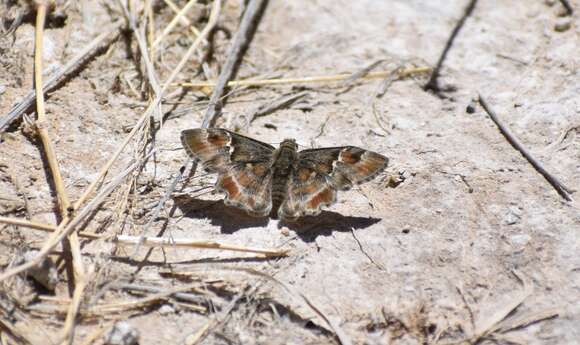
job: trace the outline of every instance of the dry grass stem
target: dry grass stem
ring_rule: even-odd
[[[89,239],[98,240],[98,239],[105,240],[110,239],[115,243],[123,245],[136,245],[140,243],[146,247],[180,248],[203,249],[213,249],[260,254],[270,257],[278,257],[288,255],[288,249],[269,249],[249,247],[225,244],[209,240],[198,240],[171,238],[134,236],[122,235],[113,236],[84,232],[79,232],[78,235]],[[20,219],[7,218],[0,216],[0,223],[23,226],[39,230],[53,232],[57,230],[55,226],[32,222]]]
[[[39,230],[46,231],[55,231],[56,227],[52,225],[30,221],[29,221],[25,219],[9,218],[9,217],[0,216],[0,223],[18,226],[21,226]]]
[[[484,318],[477,320],[473,339],[476,341],[485,337],[497,331],[501,328],[501,323],[529,297],[532,293],[532,286],[524,280],[524,289],[520,291],[514,296],[507,303],[503,303],[496,308],[492,314]]]
[[[183,343],[185,345],[192,345],[196,344],[204,337],[208,330],[212,327],[215,322],[215,320],[211,319],[206,322],[207,323],[194,333],[187,336]]]
[[[42,75],[42,67],[43,35],[46,16],[49,4],[46,2],[38,2],[35,35],[35,43],[34,72],[36,93],[37,117],[37,131],[42,141],[51,174],[55,187],[60,211],[62,218],[68,220],[71,209],[69,200],[56,155],[48,130],[48,123],[45,111]],[[74,291],[74,296],[73,303],[67,315],[63,332],[65,336],[63,343],[68,344],[72,343],[75,322],[79,304],[84,290],[84,269],[78,236],[74,233],[71,233],[68,238],[73,259],[73,265],[76,285]]]
[[[166,83],[165,83],[161,92],[163,94],[171,84],[173,80],[177,77],[177,75],[200,45],[208,36],[217,24],[221,9],[221,0],[215,0],[213,4],[211,13],[207,24],[182,58],[177,67],[172,72]],[[170,195],[180,178],[175,178],[170,187],[174,187],[168,189],[165,194],[166,195],[158,204],[148,224],[145,228],[145,235],[154,219],[156,219],[163,206],[165,201]],[[138,249],[140,243],[137,243],[137,246],[134,251],[135,253]],[[177,175],[180,177],[181,173]]]
[[[179,20],[181,23],[187,27],[189,27],[190,31],[194,34],[194,37],[200,36],[201,33],[199,31],[187,18],[187,17],[182,16]],[[164,1],[168,6],[170,8],[177,14],[181,11],[177,5],[171,0],[164,0]],[[205,44],[209,43],[204,38],[204,44]]]
[[[190,0],[180,11],[179,9],[177,13],[174,17],[170,22],[164,29],[160,35],[153,42],[151,47],[156,48],[166,37],[175,27],[179,22],[184,23],[183,19],[185,15],[193,6],[193,5],[197,4],[197,0]],[[188,21],[184,22],[189,26]],[[194,34],[196,34],[198,37],[200,32]]]
[[[284,249],[265,249],[225,244],[214,241],[202,240],[178,239],[154,237],[144,237],[141,242],[141,237],[135,236],[119,235],[114,238],[116,243],[124,245],[135,245],[140,243],[144,246],[152,247],[181,248],[214,249],[261,254],[270,257],[288,256],[288,250]]]
[[[346,73],[336,75],[295,78],[280,78],[256,80],[240,80],[228,82],[227,86],[231,87],[236,86],[259,86],[276,85],[293,84],[316,83],[325,83],[330,82],[345,81],[352,77],[352,74]],[[413,68],[403,69],[397,72],[399,78],[403,78],[418,74],[423,74],[431,71],[431,67],[415,67]],[[175,84],[178,86],[196,89],[213,88],[217,84],[214,82],[193,82],[189,83],[181,83]],[[362,77],[358,78],[364,80],[379,79],[388,77],[392,75],[393,71],[380,71],[378,72],[371,72]]]

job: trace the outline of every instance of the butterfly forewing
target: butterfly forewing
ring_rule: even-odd
[[[272,175],[270,167],[274,147],[258,141],[223,129],[213,128],[209,129],[193,129],[183,131],[181,137],[183,145],[191,157],[200,161],[206,170],[220,174],[216,183],[216,191],[226,193],[225,204],[242,208],[252,215],[261,216],[268,215],[272,207],[271,196]]]
[[[299,152],[299,159],[303,161],[308,161],[313,163],[317,170],[330,176],[333,185],[339,190],[348,190],[354,185],[366,182],[374,178],[379,174],[384,171],[388,164],[388,158],[377,153],[352,146],[343,147],[327,148],[305,150]]]

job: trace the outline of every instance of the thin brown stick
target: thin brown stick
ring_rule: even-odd
[[[496,114],[481,94],[479,96],[479,102],[492,120],[509,143],[527,159],[528,161],[550,184],[566,201],[573,201],[571,195],[572,191],[564,185],[553,175],[546,170],[540,162],[536,160],[511,132],[508,128],[501,123]]]
[[[472,13],[478,0],[470,0],[470,2],[466,8],[461,18],[457,23],[447,41],[445,46],[433,71],[429,80],[425,86],[424,85],[424,90],[428,91],[428,90],[432,91],[437,94],[440,93],[441,89],[439,85],[438,80],[442,66],[450,49],[451,48],[456,37],[460,31],[466,20]]]
[[[249,122],[250,123],[257,119],[257,118],[265,116],[274,112],[282,108],[286,108],[298,100],[308,95],[308,92],[302,90],[302,92],[287,94],[281,96],[265,104],[260,105],[258,108],[254,110],[248,118],[250,119]]]
[[[121,33],[122,29],[122,25],[116,24],[113,28],[95,38],[67,63],[48,78],[42,88],[44,94],[53,91],[72,75],[80,70],[90,59],[94,57],[100,52],[104,50],[117,40]],[[0,120],[0,133],[6,130],[14,121],[22,116],[34,103],[36,99],[36,91],[32,90],[5,115]]]
[[[560,0],[561,4],[563,5],[566,10],[566,14],[570,16],[572,15],[574,11],[573,8],[568,0]]]
[[[348,80],[354,75],[349,73],[335,75],[306,77],[298,78],[280,78],[256,80],[241,80],[231,81],[226,84],[230,87],[237,86],[250,86],[254,87],[259,86],[280,85],[291,84],[322,83],[344,81]],[[399,71],[385,71],[371,72],[359,78],[364,80],[379,79],[391,76],[395,73],[397,73],[399,78],[402,78],[417,74],[427,73],[431,71],[431,67],[417,67],[413,68],[403,69]],[[175,85],[196,89],[211,88],[216,86],[216,82],[192,82],[190,83],[180,83]]]
[[[228,51],[226,61],[218,78],[216,85],[210,98],[209,105],[201,125],[202,128],[210,127],[214,124],[216,119],[221,113],[222,104],[225,100],[223,96],[228,83],[236,74],[241,60],[252,40],[262,14],[269,0],[250,0],[247,5],[238,30],[235,35]]]

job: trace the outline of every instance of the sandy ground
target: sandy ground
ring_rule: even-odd
[[[189,280],[163,277],[164,271],[197,272],[203,279],[227,282],[228,300],[237,302],[229,314],[222,310],[199,312],[172,300],[142,309],[79,322],[75,344],[89,336],[100,323],[107,330],[114,319],[125,319],[140,332],[140,344],[179,343],[213,319],[203,344],[277,344],[338,343],[336,328],[355,344],[449,344],[488,334],[480,343],[580,344],[580,213],[576,204],[565,202],[508,142],[478,105],[472,114],[465,110],[481,92],[528,150],[565,184],[575,190],[580,186],[580,34],[578,15],[562,20],[560,4],[547,1],[509,1],[479,2],[456,41],[442,71],[441,85],[453,85],[457,90],[441,98],[422,90],[425,77],[394,82],[382,99],[372,97],[381,81],[362,81],[350,86],[334,83],[251,88],[234,93],[217,124],[273,144],[295,137],[302,147],[357,145],[389,156],[391,163],[385,174],[356,190],[340,193],[339,202],[320,215],[289,226],[270,219],[255,219],[222,205],[219,195],[194,193],[198,188],[213,184],[214,175],[190,180],[175,194],[149,232],[152,237],[165,225],[164,236],[212,240],[244,246],[290,248],[289,257],[267,260],[244,254],[176,249],[156,250],[135,277],[139,282],[171,288],[183,287]],[[238,76],[302,77],[354,72],[385,58],[378,70],[393,69],[397,64],[434,65],[466,2],[452,1],[313,1],[271,1]],[[89,184],[148,104],[130,86],[140,90],[137,66],[121,40],[48,98],[47,111],[64,177],[73,199]],[[186,156],[179,143],[179,131],[200,126],[208,97],[199,92],[188,92],[182,97],[171,91],[162,110],[173,112],[154,137],[158,152],[136,180],[113,194],[85,229],[92,232],[139,234]],[[0,214],[55,224],[55,204],[38,142],[23,123],[3,134],[0,146]],[[84,1],[68,9],[68,25],[47,30],[44,56],[47,75],[90,41],[111,20],[102,3]],[[32,87],[33,25],[25,22],[12,36],[2,37],[0,49],[0,115],[4,114]],[[129,260],[132,249],[118,249],[108,241],[83,241],[84,262],[96,271],[83,305],[99,302],[91,295],[109,283],[136,273],[138,261]],[[62,315],[34,312],[32,306],[46,304],[33,289],[17,292],[5,281],[5,299],[23,301],[32,293],[31,303],[18,307],[40,328],[29,337],[37,344],[62,326]],[[5,268],[17,253],[40,246],[45,233],[5,225],[0,232],[0,262]],[[227,31],[235,32],[239,2],[227,2],[210,71],[217,75],[227,47]],[[247,123],[254,110],[286,93],[306,91],[307,95],[297,104]],[[160,76],[166,77],[190,43],[179,44],[176,32],[160,52],[157,64]],[[233,268],[247,268],[267,273],[290,288],[292,293],[277,283]],[[100,296],[107,301],[132,300],[132,295],[110,291]],[[132,159],[137,142],[115,164],[116,172]],[[66,272],[62,272],[56,296],[67,299]],[[161,31],[172,12],[161,7],[157,25]],[[335,326],[329,326],[297,293],[319,309]],[[561,33],[553,28],[558,22],[571,19],[571,27]],[[184,82],[198,70],[194,63],[180,75]],[[117,214],[125,194],[129,204],[125,216]],[[204,17],[203,5],[190,14],[192,21]],[[405,179],[395,187],[387,183],[389,176]]]

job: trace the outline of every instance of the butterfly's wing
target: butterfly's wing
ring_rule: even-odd
[[[217,191],[225,193],[226,197],[224,201],[226,205],[238,207],[255,216],[265,216],[269,214],[272,206],[271,196],[272,184],[272,173],[271,164],[274,147],[267,144],[224,129],[216,128],[203,129],[199,128],[181,131],[181,140],[184,147],[191,157],[200,161],[208,172],[218,173],[218,179],[215,187]]]
[[[305,215],[315,215],[320,213],[322,207],[332,205],[336,200],[336,190],[348,190],[354,185],[370,181],[384,170],[388,163],[388,158],[377,153],[356,147],[344,147],[314,149],[299,151],[298,160],[288,184],[287,195],[278,212],[279,217],[287,219],[295,218]]]

